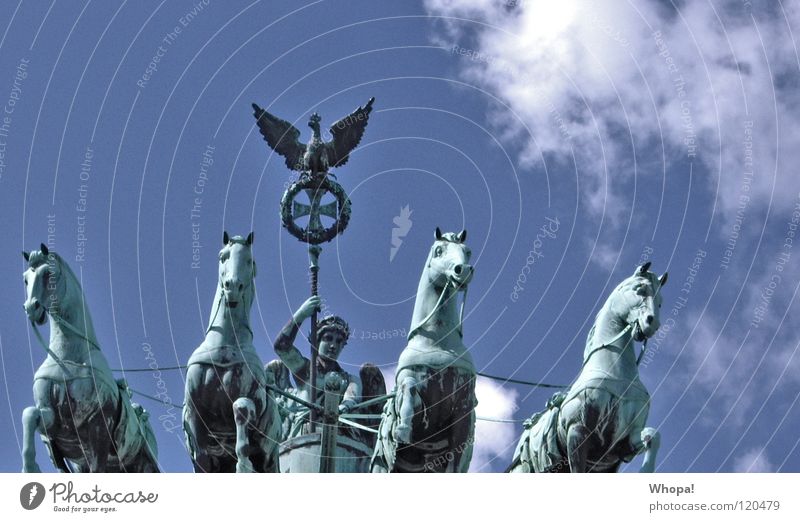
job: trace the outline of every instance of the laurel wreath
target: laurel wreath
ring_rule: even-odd
[[[326,175],[320,176],[302,176],[286,189],[281,200],[281,222],[288,232],[302,242],[315,245],[330,241],[345,230],[349,223],[351,212],[351,203],[347,195],[341,186]],[[311,189],[324,193],[330,193],[337,199],[338,217],[331,226],[322,230],[312,231],[297,225],[294,220],[292,204],[300,190]]]

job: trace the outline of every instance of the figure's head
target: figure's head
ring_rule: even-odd
[[[252,231],[246,238],[239,236],[230,237],[227,232],[223,232],[223,247],[219,254],[219,282],[221,286],[226,304],[229,308],[235,308],[245,296],[245,292],[249,290],[256,273],[256,265],[253,259],[252,252],[253,235]]]
[[[649,271],[651,263],[647,262],[636,269],[632,277],[626,280],[619,288],[626,302],[626,308],[625,319],[627,323],[633,326],[633,335],[635,340],[641,342],[655,334],[660,326],[659,313],[662,303],[661,288],[666,284],[668,277],[667,272],[659,277],[654,273]]]
[[[469,261],[472,251],[464,244],[467,233],[465,229],[457,233],[444,233],[437,227],[435,231],[435,241],[431,248],[429,257],[428,272],[429,282],[438,288],[442,288],[451,283],[457,290],[465,290],[473,275],[473,268]]]
[[[60,283],[61,279],[61,267],[55,252],[50,252],[47,246],[42,243],[39,250],[29,252],[23,252],[23,256],[29,266],[23,274],[24,283],[26,288],[26,299],[23,306],[29,319],[37,324],[44,324],[47,319],[47,311],[52,308],[57,307],[63,296],[63,287]]]
[[[320,126],[321,118],[319,114],[315,112],[311,116],[308,124],[310,128],[316,132],[320,132]]]
[[[350,332],[348,324],[340,317],[332,315],[328,315],[320,320],[317,324],[317,336],[318,350],[320,357],[334,361],[338,359],[349,338]]]

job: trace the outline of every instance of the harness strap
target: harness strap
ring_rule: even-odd
[[[639,366],[642,359],[646,351],[647,347],[647,338],[645,338],[640,352],[636,362],[637,366]]]
[[[59,366],[62,370],[68,379],[73,379],[73,374],[67,367],[64,361],[53,352],[47,345],[44,341],[40,332],[33,321],[31,321],[31,325],[41,346],[48,354]]]
[[[628,324],[621,332],[610,341],[602,345],[593,348],[586,357],[583,363],[582,368],[586,365],[593,354],[598,351],[612,345],[627,333],[633,328],[633,324]],[[647,338],[643,342],[643,346],[636,360],[636,365],[639,366],[645,352],[646,352]],[[633,341],[633,336],[623,348],[626,348],[629,343]]]
[[[410,331],[407,337],[409,340],[416,334],[417,330],[421,329],[433,316],[438,310],[443,301],[445,295],[450,284],[449,279],[438,299],[435,305],[431,311],[414,329]]]
[[[610,341],[604,344],[595,347],[591,349],[587,356],[586,356],[582,365],[582,368],[585,367],[588,362],[593,354],[612,345],[626,334],[633,328],[632,324],[628,324],[621,332]],[[627,346],[627,342],[623,350]],[[631,340],[633,339],[631,336]]]
[[[100,350],[100,347],[86,335],[73,326],[58,315],[48,311],[51,317],[51,319],[58,323],[59,325],[73,333],[93,347]]]
[[[210,321],[205,333],[208,334],[211,329],[212,328],[222,306],[222,302],[224,298],[224,293],[220,291],[220,296],[215,306],[215,312],[213,316]],[[242,323],[246,329],[250,332],[251,336],[254,336],[253,332],[249,324],[246,321]],[[244,289],[244,290],[248,290],[252,284],[252,280]],[[220,281],[220,288],[222,288],[222,284]],[[247,305],[245,302],[244,304],[246,307]]]
[[[448,280],[439,297],[435,305],[429,314],[412,330],[408,334],[407,339],[410,340],[416,333],[420,329],[430,320],[439,309],[444,300],[447,291],[452,284],[455,291],[457,286],[452,281]],[[463,336],[463,316],[468,288],[464,288],[464,297],[461,304],[459,318],[459,324],[458,328],[459,334]],[[457,292],[452,295],[455,296]]]

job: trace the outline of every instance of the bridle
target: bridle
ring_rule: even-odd
[[[206,329],[205,334],[209,333],[218,315],[223,303],[224,297],[224,284],[221,277],[218,284],[219,289],[219,297],[215,305],[215,311]],[[253,262],[253,275],[248,282],[242,289],[243,296],[246,296],[248,291],[249,292],[255,278],[255,262]],[[253,337],[254,335],[252,330],[246,319],[243,323],[244,326]],[[243,303],[242,303],[246,310],[249,308],[243,297]],[[244,317],[248,317],[246,313]]]
[[[67,363],[79,367],[84,367],[84,364],[73,362],[75,361],[64,360],[54,353],[45,342],[34,320],[30,319],[30,323],[38,341],[41,346],[47,353],[59,366],[68,378],[72,379],[73,375],[67,366]],[[50,315],[51,320],[64,329],[69,331],[77,336],[82,340],[86,342],[87,346],[100,350],[100,348],[97,343],[88,337],[88,335],[80,331],[67,321],[62,318],[59,314],[55,313],[46,306],[40,303],[46,314]],[[61,272],[61,278],[67,276],[63,270]]]
[[[630,343],[635,341],[636,328],[639,328],[638,318],[632,322],[627,324],[626,327],[611,340],[601,345],[592,348],[584,359],[582,367],[585,367],[593,354],[600,350],[605,349],[613,345],[617,341],[629,332],[633,333],[630,338],[622,348],[623,352],[627,348]],[[641,350],[636,359],[636,365],[639,366],[647,348],[648,337],[644,337]],[[660,285],[659,287],[652,296],[648,296],[644,299],[649,299],[654,301],[660,290]]]
[[[406,339],[409,340],[439,311],[451,285],[454,291],[451,297],[457,296],[458,284],[448,278],[447,282],[443,288],[441,293],[435,305],[429,314],[414,328],[410,331]],[[463,337],[463,318],[468,289],[468,286],[464,288],[464,295],[460,308],[458,330],[459,334]]]

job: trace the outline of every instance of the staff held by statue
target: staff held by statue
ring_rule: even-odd
[[[329,169],[343,166],[348,161],[350,152],[358,145],[366,128],[374,99],[372,97],[367,103],[333,124],[329,130],[332,137],[330,141],[322,141],[320,122],[322,118],[316,113],[312,114],[308,124],[312,131],[312,138],[305,144],[299,141],[300,131],[292,124],[275,116],[253,103],[254,112],[260,132],[270,147],[285,158],[286,166],[291,170],[300,172],[299,178],[286,189],[281,200],[281,221],[291,235],[308,245],[311,295],[318,296],[319,260],[322,243],[331,241],[345,230],[349,222],[351,210],[350,200],[342,187],[332,179]],[[317,381],[318,342],[317,337],[317,310],[311,317],[310,403],[316,404],[320,388]],[[315,430],[317,411],[312,408],[310,413],[311,431]],[[300,192],[305,192],[309,204],[295,201]],[[298,226],[297,220],[308,215],[307,227]],[[326,228],[322,222],[322,215],[332,219],[333,223]],[[323,205],[322,199],[329,193],[335,200]]]

